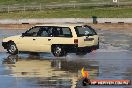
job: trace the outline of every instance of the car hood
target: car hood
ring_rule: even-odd
[[[18,35],[9,37],[3,39],[3,42],[7,42],[11,40],[14,41],[20,37],[22,35]]]

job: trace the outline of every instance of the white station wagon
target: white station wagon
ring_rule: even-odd
[[[64,25],[46,24],[48,25],[44,24],[46,25],[37,25],[31,28],[21,35],[13,36],[3,39],[2,46],[5,48],[3,49],[7,49],[8,53],[12,54],[14,55],[19,53],[20,52],[52,52],[54,56],[58,56],[57,57],[66,55],[68,53],[80,53],[78,52],[87,53],[93,51],[91,50],[99,49],[99,38],[97,34],[94,29],[90,26],[86,25],[78,25],[73,24],[67,25],[69,24]]]

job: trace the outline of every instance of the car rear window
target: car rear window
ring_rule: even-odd
[[[88,36],[97,35],[97,34],[94,29],[89,26],[76,26],[75,29],[76,33],[78,37],[84,36]]]

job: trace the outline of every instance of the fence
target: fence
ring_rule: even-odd
[[[132,6],[132,2],[123,2],[115,3],[109,2],[106,2],[102,3],[66,3],[62,4],[64,3],[60,4],[36,4],[22,5],[16,4],[18,5],[0,5],[0,12],[6,12],[10,13],[8,12],[19,11],[25,11],[23,12],[28,11],[41,11],[47,9],[63,8],[71,8],[86,7],[96,7],[94,6],[98,7],[105,6],[103,7],[112,6]]]

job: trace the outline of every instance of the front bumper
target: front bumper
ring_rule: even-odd
[[[8,43],[6,42],[2,42],[2,47],[3,45],[4,49],[7,49],[8,45]]]

